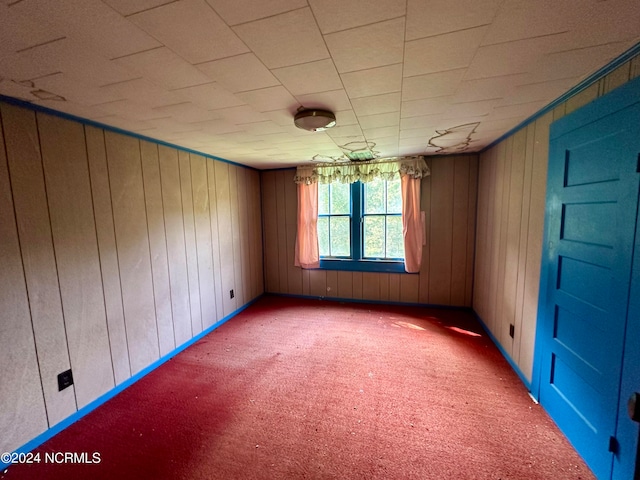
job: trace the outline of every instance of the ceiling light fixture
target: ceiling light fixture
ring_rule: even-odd
[[[302,108],[297,111],[294,118],[294,122],[297,127],[306,130],[314,132],[319,131],[323,131],[336,125],[336,119],[334,114],[330,111],[319,109],[306,109]]]

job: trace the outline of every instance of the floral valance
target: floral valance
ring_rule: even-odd
[[[431,174],[423,156],[412,156],[410,157],[399,157],[365,161],[356,161],[340,163],[322,163],[298,167],[293,181],[298,184],[327,183],[353,183],[358,181],[367,182],[377,179],[391,180],[399,176],[408,175],[412,178],[422,178]]]

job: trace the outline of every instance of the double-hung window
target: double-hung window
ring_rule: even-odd
[[[318,185],[318,237],[320,256],[320,268],[343,270],[392,272],[404,272],[404,244],[402,230],[402,203],[400,179],[390,180],[377,179],[366,183],[357,182],[350,184],[335,183]]]

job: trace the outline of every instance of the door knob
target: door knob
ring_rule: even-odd
[[[628,401],[628,413],[631,419],[636,422],[640,422],[640,393],[634,392],[630,397]]]

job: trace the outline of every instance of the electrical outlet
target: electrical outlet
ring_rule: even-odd
[[[74,384],[73,379],[73,378],[71,369],[68,370],[61,373],[57,376],[59,392]]]
[[[514,332],[515,328],[513,324],[510,324],[509,329],[509,334],[511,338],[514,338]]]
[[[234,296],[234,291],[232,288],[229,293],[230,294],[230,298],[233,299],[235,295]]]

